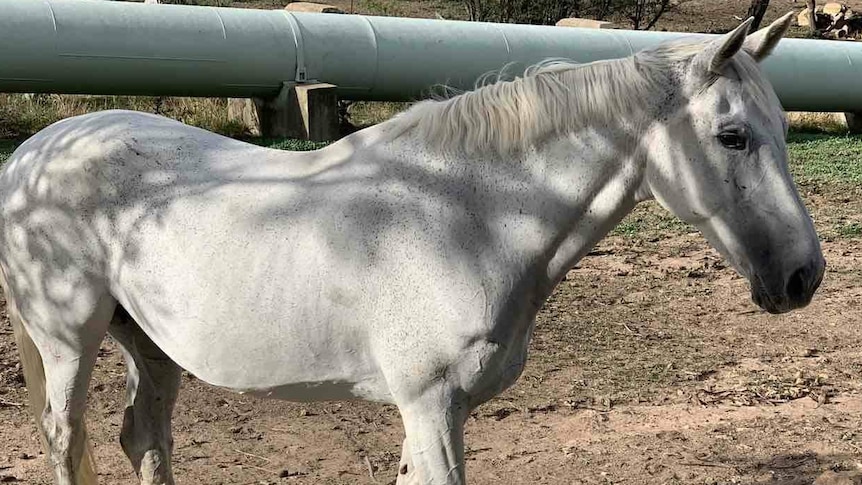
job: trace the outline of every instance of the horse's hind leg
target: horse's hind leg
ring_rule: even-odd
[[[171,453],[173,444],[171,432],[171,416],[180,385],[181,369],[159,349],[122,307],[118,306],[108,331],[118,342],[123,350],[127,365],[127,403],[120,439],[121,445],[132,464],[143,485],[165,485],[174,483],[171,464]]]
[[[35,408],[37,424],[47,447],[47,454],[58,485],[88,485],[97,483],[84,425],[84,415],[88,386],[100,344],[106,332],[116,301],[108,294],[100,296],[82,291],[77,294],[77,307],[70,305],[62,308],[47,298],[31,298],[24,309],[15,304],[14,291],[10,292],[5,284],[9,312],[25,365],[30,365],[30,371],[25,373],[31,393],[44,389],[44,402],[41,396],[31,396],[31,402]],[[31,345],[39,352],[44,368],[44,374],[33,361]]]

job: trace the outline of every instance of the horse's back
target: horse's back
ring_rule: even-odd
[[[136,223],[167,208],[188,191],[195,180],[205,183],[208,175],[199,174],[206,165],[206,152],[219,153],[230,140],[153,115],[124,111],[106,111],[67,119],[53,124],[27,140],[11,155],[0,176],[0,225],[0,243],[5,248],[0,257],[9,264],[29,259],[34,262],[72,265],[95,279],[101,278],[107,286],[121,259],[137,236]],[[44,251],[33,251],[35,245],[45,246]]]
[[[14,194],[47,204],[66,204],[69,209],[84,210],[88,204],[98,204],[105,208],[109,202],[119,203],[130,197],[135,188],[141,190],[152,182],[144,177],[160,172],[166,174],[194,170],[195,166],[186,163],[200,158],[203,146],[214,152],[231,140],[160,117],[138,112],[113,110],[94,113],[66,119],[49,126],[26,141],[11,155],[0,176],[0,187],[3,199],[7,203]],[[161,188],[170,190],[170,183],[163,183]]]

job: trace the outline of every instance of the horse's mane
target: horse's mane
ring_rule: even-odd
[[[578,64],[569,61],[551,60],[529,67],[523,76],[510,81],[499,81],[448,99],[421,101],[391,122],[401,124],[401,133],[412,131],[436,149],[461,150],[470,153],[507,153],[528,148],[551,136],[575,131],[584,126],[618,123],[620,119],[634,120],[644,112],[659,90],[670,91],[672,64],[691,60],[703,47],[704,41],[663,44],[626,58]],[[753,94],[765,102],[772,102],[774,97],[770,89],[763,89],[764,80],[755,62],[749,55],[735,57],[734,64],[741,78],[753,80],[760,88]]]

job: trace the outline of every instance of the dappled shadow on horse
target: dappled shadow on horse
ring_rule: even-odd
[[[314,152],[290,153],[251,146],[155,116],[121,111],[103,112],[65,120],[38,133],[15,152],[0,177],[0,267],[34,410],[58,484],[95,483],[83,422],[86,391],[100,342],[110,332],[122,347],[128,366],[128,401],[120,441],[142,483],[172,483],[170,418],[182,367],[208,383],[256,395],[291,400],[365,399],[396,404],[407,431],[397,483],[456,484],[465,482],[463,428],[470,411],[514,383],[523,368],[537,311],[568,270],[639,202],[652,198],[698,229],[750,282],[755,303],[776,314],[807,305],[821,280],[824,264],[817,237],[788,173],[784,140],[786,125],[779,102],[756,64],[774,48],[789,24],[789,16],[748,37],[748,23],[716,40],[658,46],[629,58],[587,64],[545,63],[513,81],[499,82],[447,100],[421,102],[402,115]]]

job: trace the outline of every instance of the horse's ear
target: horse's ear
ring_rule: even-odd
[[[759,30],[746,38],[743,49],[759,62],[768,57],[786,32],[790,25],[793,17],[793,11],[777,20],[767,27]]]
[[[735,29],[731,32],[706,44],[706,47],[696,56],[694,61],[697,66],[702,66],[709,72],[715,74],[721,74],[725,65],[742,47],[746,39],[747,34],[753,18],[749,18]]]

